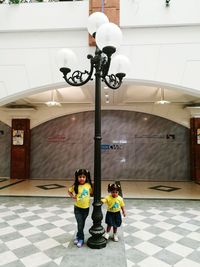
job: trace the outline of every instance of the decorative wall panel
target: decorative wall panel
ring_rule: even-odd
[[[28,119],[12,119],[12,128],[11,149],[11,156],[10,173],[10,177],[13,178],[22,179],[26,179],[30,178],[30,120]]]
[[[113,180],[117,179],[124,180],[158,180],[162,181],[173,180],[190,180],[190,172],[189,129],[166,119],[148,114],[128,111],[102,111],[102,179],[106,179]],[[59,179],[72,178],[77,168],[88,168],[93,175],[94,127],[94,112],[84,112],[58,118],[40,125],[32,130],[31,163],[31,178],[48,178]]]

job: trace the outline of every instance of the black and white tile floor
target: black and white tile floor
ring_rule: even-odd
[[[59,266],[60,263],[64,255],[70,241],[73,237],[75,229],[75,224],[73,212],[73,206],[66,201],[66,205],[62,204],[56,204],[59,200],[57,199],[27,198],[5,198],[1,198],[0,213],[0,266],[17,267],[25,266],[29,267],[38,266]]]
[[[126,199],[127,217],[123,219],[123,225],[120,230],[123,236],[119,242],[124,242],[127,267],[168,267],[172,266],[177,267],[200,267],[200,208],[199,201],[183,200],[146,200]],[[0,199],[0,266],[9,267],[50,267],[59,266],[66,253],[70,248],[69,244],[73,239],[75,233],[76,227],[73,211],[73,204],[71,199],[62,198],[32,197],[2,197]],[[92,223],[89,216],[88,224]],[[93,267],[88,264],[87,267]]]
[[[200,210],[199,201],[165,200],[132,200],[127,203],[128,215],[123,225],[123,230],[126,253],[127,263],[128,267],[136,266],[145,267],[153,266],[164,267],[168,267],[172,266],[177,267],[200,267]]]

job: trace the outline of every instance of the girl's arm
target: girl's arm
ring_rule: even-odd
[[[126,213],[125,206],[122,206],[121,208],[123,216],[126,217]]]
[[[68,191],[69,196],[74,199],[76,200],[77,199],[76,195],[73,194],[73,192]]]
[[[101,198],[102,205],[103,203],[104,205],[107,201],[106,198]]]
[[[91,185],[90,196],[93,196],[94,192],[93,188],[93,184]]]

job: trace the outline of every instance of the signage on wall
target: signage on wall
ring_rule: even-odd
[[[121,150],[122,149],[122,145],[120,144],[101,144],[101,149],[104,150]]]
[[[47,141],[50,142],[64,142],[66,139],[67,138],[63,135],[55,135],[47,137]]]
[[[197,130],[197,144],[200,144],[200,128],[198,129]]]
[[[175,134],[165,134],[167,135],[153,134],[149,135],[147,134],[141,135],[137,135],[136,133],[135,138],[146,138],[161,139],[168,139],[175,140]]]
[[[127,140],[122,140],[118,143],[115,142],[117,141],[112,141],[115,143],[107,144],[101,144],[101,150],[121,150],[123,148],[123,144],[126,144],[127,142]],[[135,135],[135,138],[147,138],[151,139],[149,138],[160,139],[164,139],[175,140],[175,134],[159,135],[161,134],[153,134],[151,135],[146,134],[142,135]],[[199,136],[199,143],[200,141],[200,134]]]
[[[175,139],[175,135],[173,134],[167,134],[166,137],[166,139],[170,139],[174,140]]]
[[[14,130],[13,128],[12,137],[12,144],[15,145],[23,145],[24,143],[24,130]]]
[[[0,141],[3,141],[4,137],[3,139],[4,135],[4,130],[0,130]]]

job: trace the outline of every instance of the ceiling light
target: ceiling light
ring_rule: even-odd
[[[170,104],[171,102],[164,99],[164,89],[162,88],[160,88],[161,92],[161,99],[155,102],[155,104]]]
[[[51,100],[47,102],[44,103],[49,107],[60,107],[61,105],[62,104],[57,101],[55,101],[54,96],[54,91],[56,90],[52,90],[51,95]]]
[[[45,103],[48,107],[58,106],[62,106],[61,105],[59,102],[55,101],[49,101]]]
[[[72,118],[71,116],[71,120],[74,121],[77,119],[73,116]]]
[[[158,100],[160,101],[156,101],[155,104],[170,104],[172,102],[164,100]]]

